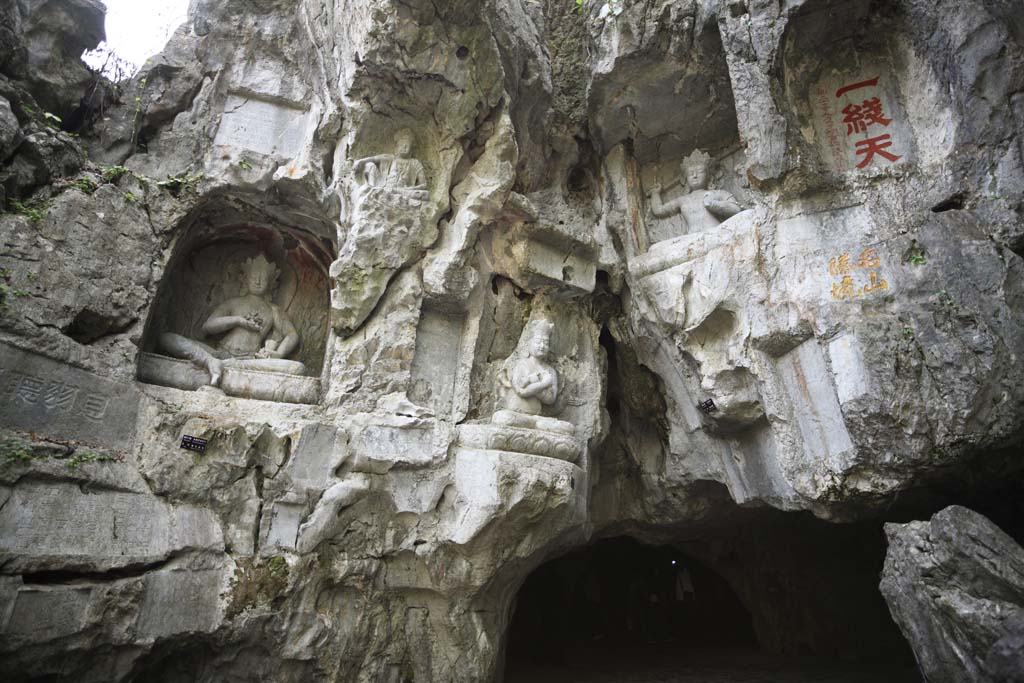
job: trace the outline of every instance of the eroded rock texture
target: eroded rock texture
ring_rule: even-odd
[[[928,522],[886,525],[889,547],[881,587],[895,618],[913,646],[922,670],[929,681],[1022,681],[1021,658],[1024,654],[1024,549],[983,516],[954,505],[938,513]]]
[[[883,519],[906,492],[933,485],[1017,477],[1024,410],[1023,250],[1024,34],[1018,5],[994,0],[583,0],[198,0],[164,51],[118,89],[87,73],[76,56],[101,38],[99,2],[18,0],[0,11],[0,311],[0,671],[5,677],[68,680],[480,681],[501,679],[517,589],[540,564],[594,539],[625,534],[682,548],[723,578],[751,616],[758,643],[769,652],[870,657],[892,645],[868,552],[878,536],[756,530],[786,514],[837,522]],[[244,261],[261,256],[275,265],[255,281]]]

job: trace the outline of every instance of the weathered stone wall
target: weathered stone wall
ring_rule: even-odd
[[[832,521],[882,517],[906,491],[977,470],[1004,477],[1024,424],[1022,253],[1024,34],[1014,3],[886,1],[548,0],[196,0],[170,44],[118,92],[85,71],[76,56],[101,38],[99,4],[80,2],[15,2],[0,15],[0,344],[0,672],[9,677],[72,680],[476,681],[500,679],[511,600],[531,569],[595,536],[708,537],[733,522],[737,506],[809,512]],[[237,278],[242,258],[264,252],[283,272],[268,300],[296,326],[302,371],[226,368],[222,385],[189,390],[139,381],[144,363],[169,352],[163,332],[215,345],[209,311],[248,291]],[[524,356],[556,383],[532,403],[514,376]],[[768,607],[759,617],[763,645],[785,651],[774,630],[800,620]],[[192,382],[217,384],[207,362],[178,354],[166,367],[187,368]],[[704,187],[685,176],[698,148],[711,158]],[[546,351],[532,351],[531,330],[552,323]],[[838,632],[808,646],[822,655],[851,635]],[[204,452],[180,448],[185,436],[207,440]],[[732,210],[706,209],[705,192]]]

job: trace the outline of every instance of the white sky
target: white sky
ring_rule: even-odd
[[[121,58],[133,64],[138,69],[150,57],[160,52],[173,32],[187,18],[188,0],[102,0],[107,7],[106,22],[106,46]],[[95,67],[101,67],[104,59],[86,54],[85,61]]]

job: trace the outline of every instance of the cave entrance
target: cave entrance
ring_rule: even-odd
[[[670,547],[644,545],[631,538],[623,537],[602,541],[545,564],[531,574],[518,593],[508,638],[507,681],[535,681],[541,675],[580,669],[585,662],[592,662],[598,671],[660,657],[669,652],[716,650],[756,651],[757,643],[750,616],[726,581],[702,563]]]
[[[557,681],[701,683],[762,680],[784,683],[813,680],[822,683],[910,682],[919,680],[907,648],[890,620],[892,644],[903,656],[872,662],[853,656],[839,637],[832,652],[825,643],[812,643],[813,635],[773,635],[790,627],[798,631],[819,620],[821,634],[835,629],[836,612],[847,614],[846,620],[868,641],[886,629],[873,629],[876,604],[865,605],[865,614],[846,613],[864,598],[839,579],[836,588],[847,591],[842,606],[826,607],[815,615],[815,603],[831,602],[832,596],[796,571],[789,586],[770,580],[755,565],[766,557],[732,541],[715,541],[713,554],[698,544],[647,545],[627,536],[601,541],[545,563],[527,578],[513,602],[506,642],[505,683],[544,683]],[[877,586],[877,573],[862,576],[866,586]],[[876,654],[887,645],[871,643],[869,649]],[[781,552],[789,554],[794,549],[783,544]],[[748,573],[737,571],[740,566],[750,567]]]

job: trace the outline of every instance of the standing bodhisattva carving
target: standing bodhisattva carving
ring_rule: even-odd
[[[677,213],[681,214],[686,223],[688,233],[695,233],[714,228],[726,219],[738,213],[742,208],[733,195],[726,190],[708,190],[709,178],[710,156],[701,150],[696,150],[681,162],[681,180],[685,185],[688,193],[663,204],[660,184],[653,184],[650,191],[650,204],[652,213],[659,218],[667,218]]]
[[[295,326],[280,307],[271,302],[271,297],[279,272],[276,266],[261,254],[245,261],[242,265],[246,291],[243,295],[226,300],[215,308],[202,327],[204,334],[211,336],[223,335],[214,346],[174,333],[162,333],[159,338],[160,350],[174,357],[190,360],[207,369],[210,375],[209,386],[217,386],[226,367],[299,375],[304,374],[305,366],[301,362],[287,359],[298,347],[300,339]]]

